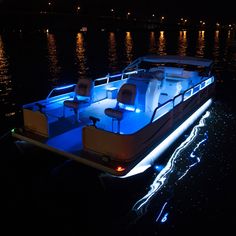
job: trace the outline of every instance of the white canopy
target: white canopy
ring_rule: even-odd
[[[198,66],[209,67],[212,65],[213,61],[209,59],[207,59],[196,57],[183,56],[171,55],[164,55],[160,56],[156,55],[151,55],[149,56],[145,56],[140,58],[141,60],[139,61],[144,61],[154,63],[171,63],[182,64]]]

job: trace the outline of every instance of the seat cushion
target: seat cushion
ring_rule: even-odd
[[[79,103],[77,101],[67,100],[65,101],[64,102],[64,106],[77,109],[79,105]]]
[[[105,114],[110,117],[113,118],[118,119],[116,120],[121,120],[123,117],[123,113],[122,111],[110,108],[106,108],[108,109],[105,109]]]
[[[127,84],[123,84],[119,90],[117,98],[117,101],[121,103],[129,105],[133,105],[135,104],[136,92],[136,86],[135,84],[125,83]]]
[[[86,100],[81,100],[83,101],[77,100],[65,100],[64,102],[64,106],[71,108],[77,109],[89,106],[90,104],[91,103]]]

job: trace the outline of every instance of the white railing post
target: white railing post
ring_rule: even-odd
[[[107,77],[107,85],[109,83],[110,77],[110,73],[108,73],[106,77]]]

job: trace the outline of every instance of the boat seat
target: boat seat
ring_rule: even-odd
[[[136,86],[135,84],[125,83],[127,84],[123,84],[119,90],[117,97],[117,101],[116,106],[115,108],[106,108],[104,112],[105,112],[106,115],[112,118],[112,132],[113,130],[113,125],[114,121],[117,121],[118,125],[117,132],[120,133],[120,121],[124,118],[124,114],[127,112],[131,112],[132,111],[128,111],[124,108],[120,106],[122,104],[123,106],[128,105],[135,106],[136,96]]]
[[[123,112],[120,110],[116,110],[111,108],[107,108],[105,111],[105,114],[108,116],[118,120],[122,120],[123,118]]]
[[[76,121],[80,120],[79,119],[78,115],[80,110],[90,105],[92,101],[92,95],[93,91],[94,83],[91,79],[87,79],[81,78],[83,79],[79,79],[74,92],[74,96],[72,100],[65,100],[63,104],[63,117],[65,117],[65,108],[70,108],[74,110]]]

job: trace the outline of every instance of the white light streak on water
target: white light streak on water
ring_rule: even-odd
[[[200,162],[200,158],[198,156],[197,158],[195,154],[194,154],[201,144],[205,142],[208,138],[207,134],[205,134],[205,138],[198,143],[190,155],[191,158],[196,158],[196,161],[186,169],[185,173],[183,173],[181,177],[180,176],[178,180],[182,179],[188,172],[191,168]]]
[[[161,210],[156,219],[156,222],[158,222],[158,221],[161,216],[164,209],[167,204],[167,202],[165,202],[161,209]]]
[[[153,182],[150,186],[150,189],[147,194],[135,203],[132,209],[137,212],[140,211],[143,213],[143,211],[146,211],[146,208],[150,200],[153,196],[156,193],[161,189],[170,175],[173,171],[175,166],[176,159],[178,158],[180,153],[187,147],[189,146],[198,134],[201,127],[205,126],[205,120],[208,116],[209,118],[210,113],[208,110],[202,117],[198,124],[193,128],[190,134],[187,139],[183,142],[181,144],[173,153],[167,164],[156,177]],[[199,142],[194,149],[190,155],[191,158],[195,157],[194,153],[201,144],[206,141],[206,138],[205,138]],[[185,176],[189,169],[196,164],[196,163],[187,167],[187,169],[177,180],[177,181],[181,179],[184,175]]]

